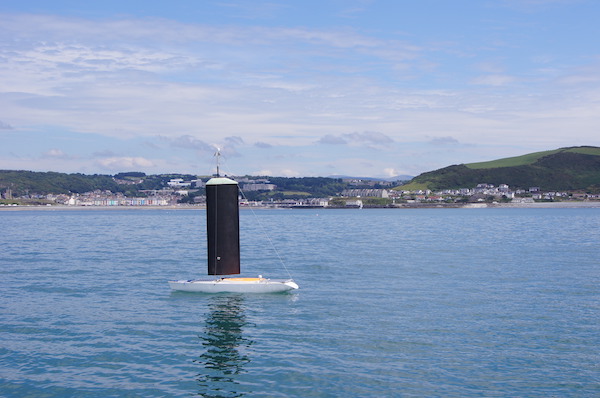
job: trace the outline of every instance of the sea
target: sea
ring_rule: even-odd
[[[200,209],[54,210],[0,211],[0,397],[573,397],[600,397],[600,208],[465,208],[461,209],[242,209],[240,213],[243,276],[293,277],[301,289],[285,294],[212,294],[172,292],[167,280],[206,277],[206,249],[205,212]]]

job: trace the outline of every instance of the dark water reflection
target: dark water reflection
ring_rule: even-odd
[[[250,360],[247,350],[253,341],[243,337],[243,329],[247,324],[245,313],[243,296],[237,295],[220,295],[211,298],[203,332],[199,337],[201,339],[204,352],[195,362],[203,367],[197,378],[200,388],[199,395],[205,397],[243,397],[247,391],[240,386],[237,377],[245,372],[244,367]]]

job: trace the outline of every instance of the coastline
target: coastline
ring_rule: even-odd
[[[32,210],[55,211],[73,211],[82,210],[87,211],[110,210],[186,210],[194,210],[205,209],[204,205],[187,206],[183,205],[152,206],[77,206],[55,205],[47,206],[49,205],[28,205],[10,206],[0,206],[0,211],[25,211]]]
[[[526,203],[494,203],[490,204],[484,203],[454,204],[436,204],[432,203],[422,204],[404,204],[393,207],[387,207],[384,209],[434,209],[455,208],[470,209],[493,208],[600,208],[600,201],[583,201],[579,202],[548,202]],[[179,205],[157,206],[89,206],[41,205],[29,205],[7,206],[0,206],[0,211],[29,211],[33,210],[54,211],[66,211],[81,210],[88,211],[111,210],[204,210],[206,205]],[[275,208],[266,206],[250,207],[244,206],[239,209],[253,208],[251,209],[268,209]],[[322,207],[318,210],[333,210],[341,208],[332,208]]]
[[[600,208],[600,201],[582,201],[580,202],[548,202],[526,203],[521,203],[491,204],[487,207],[499,207],[512,208],[510,207],[519,208]]]

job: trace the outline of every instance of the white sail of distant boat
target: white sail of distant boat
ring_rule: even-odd
[[[217,175],[206,183],[206,200],[208,259],[208,273],[213,279],[177,280],[167,282],[172,289],[180,291],[212,293],[228,292],[251,293],[269,293],[282,292],[300,288],[292,279],[273,279],[263,278],[261,274],[257,277],[224,277],[224,275],[233,275],[240,274],[240,259],[238,183],[231,179],[219,176],[217,160]],[[217,159],[221,154],[217,151]]]

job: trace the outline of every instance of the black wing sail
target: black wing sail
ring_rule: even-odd
[[[208,275],[228,275],[240,273],[239,215],[238,196],[238,183],[228,178],[213,178],[206,183],[207,219],[208,266]]]

